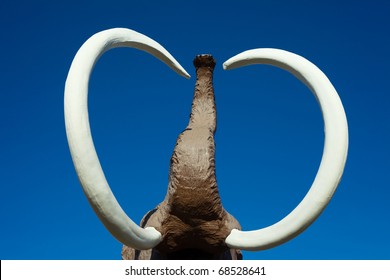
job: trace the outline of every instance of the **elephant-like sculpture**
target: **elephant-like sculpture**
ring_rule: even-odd
[[[214,135],[216,128],[216,108],[212,81],[215,62],[211,55],[198,55],[194,61],[197,77],[189,124],[179,136],[171,158],[167,196],[157,207],[146,214],[138,226],[125,214],[115,198],[106,180],[93,144],[89,123],[87,102],[89,77],[98,58],[106,51],[115,47],[132,47],[148,52],[161,60],[179,74],[188,78],[188,74],[180,65],[160,44],[141,34],[128,29],[116,28],[97,33],[84,43],[74,58],[66,81],[64,102],[66,130],[72,158],[80,182],[90,204],[102,222],[112,235],[124,245],[122,252],[123,259],[242,259],[241,250],[262,250],[274,247],[288,241],[302,232],[318,217],[328,204],[341,179],[346,159],[348,147],[348,128],[345,113],[337,92],[324,74],[313,64],[300,56],[277,49],[255,49],[241,53],[225,62],[224,69],[230,69],[251,64],[270,64],[289,71],[308,86],[316,97],[323,115],[326,135],[323,155],[319,169],[312,185],[306,196],[292,212],[280,221],[268,227],[252,231],[242,231],[239,222],[224,209],[219,195],[215,171],[215,150]]]
[[[216,110],[212,80],[215,61],[211,55],[198,55],[193,62],[196,68],[197,78],[189,124],[179,136],[171,158],[169,180],[167,194],[163,202],[145,216],[140,226],[155,227],[165,238],[154,250],[144,251],[135,250],[125,246],[122,255],[126,259],[149,259],[151,255],[155,258],[163,259],[170,258],[208,259],[241,258],[239,250],[229,249],[225,243],[225,239],[233,229],[241,229],[239,223],[223,208],[218,190],[215,169],[215,151],[214,134],[216,130]]]

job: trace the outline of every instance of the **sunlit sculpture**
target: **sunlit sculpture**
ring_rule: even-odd
[[[115,198],[106,180],[93,144],[89,123],[87,102],[89,77],[96,62],[105,51],[117,47],[131,47],[145,51],[160,59],[180,75],[189,78],[188,74],[180,65],[160,44],[141,34],[128,29],[116,28],[97,33],[84,43],[76,55],[70,68],[65,87],[65,121],[69,146],[78,177],[89,202],[101,221],[114,237],[124,245],[122,255],[123,259],[242,259],[241,250],[263,250],[277,246],[297,236],[309,226],[321,213],[329,202],[341,179],[346,159],[348,147],[348,130],[346,118],[342,104],[336,91],[326,76],[313,64],[302,57],[286,51],[275,49],[254,49],[241,53],[226,61],[223,65],[224,69],[231,69],[252,64],[267,64],[279,67],[290,72],[308,86],[317,99],[322,111],[326,133],[323,155],[319,169],[312,185],[306,196],[293,211],[280,221],[268,227],[252,231],[242,231],[238,221],[223,208],[219,195],[215,173],[215,152],[214,135],[216,127],[216,111],[212,81],[215,62],[211,55],[198,55],[194,61],[197,74],[197,78],[190,119],[187,127],[179,136],[171,160],[167,195],[159,205],[144,216],[139,227],[125,214]]]

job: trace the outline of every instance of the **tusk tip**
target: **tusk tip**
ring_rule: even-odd
[[[237,67],[238,66],[234,66],[234,62],[235,62],[235,61],[231,59],[233,58],[226,60],[223,64],[223,66],[222,64],[224,70],[230,70]]]
[[[225,62],[223,64],[223,68],[224,70],[228,70],[229,69],[229,65]]]
[[[160,240],[160,241],[162,240],[162,236],[160,232],[156,229],[153,227],[147,227],[143,229],[145,230],[144,231],[153,239]]]
[[[181,76],[185,77],[186,79],[190,79],[191,77],[185,69],[179,65],[179,67],[176,67],[175,71]]]

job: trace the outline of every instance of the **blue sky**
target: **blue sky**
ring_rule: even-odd
[[[216,166],[219,187],[224,207],[237,218],[245,230],[264,227],[276,222],[293,210],[309,189],[318,168],[323,148],[323,123],[319,107],[310,91],[290,74],[274,67],[257,65],[229,71],[222,70],[222,62],[245,50],[263,47],[279,48],[299,54],[316,64],[329,78],[340,95],[348,118],[350,138],[349,154],[343,178],[330,204],[317,221],[297,238],[276,248],[258,252],[244,252],[245,259],[390,259],[390,175],[390,121],[389,51],[390,5],[387,1],[179,1],[17,1],[3,0],[0,4],[0,107],[0,157],[1,163],[0,228],[0,259],[120,259],[121,244],[108,233],[91,209],[80,187],[69,153],[65,132],[63,110],[63,93],[65,80],[72,60],[82,43],[95,33],[112,27],[126,27],[145,34],[162,44],[193,77],[189,80],[180,77],[155,58],[138,50],[117,49],[107,52],[98,62],[91,78],[89,101],[90,119],[95,145],[107,178],[115,195],[129,216],[136,222],[164,198],[167,185],[169,161],[177,136],[187,126],[196,74],[191,62],[196,54],[212,53],[217,61],[214,80],[218,117]]]

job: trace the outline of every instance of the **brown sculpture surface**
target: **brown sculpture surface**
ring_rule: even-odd
[[[153,227],[162,233],[163,240],[156,248],[142,251],[125,246],[123,248],[122,255],[123,259],[241,259],[242,255],[239,250],[229,249],[224,241],[233,229],[241,229],[239,222],[223,208],[218,189],[215,171],[215,147],[214,136],[216,129],[216,109],[213,85],[213,72],[215,65],[215,59],[210,55],[200,55],[193,59],[197,77],[189,123],[187,127],[179,136],[171,158],[168,190],[165,199],[154,209],[145,215],[141,223],[141,227]]]

